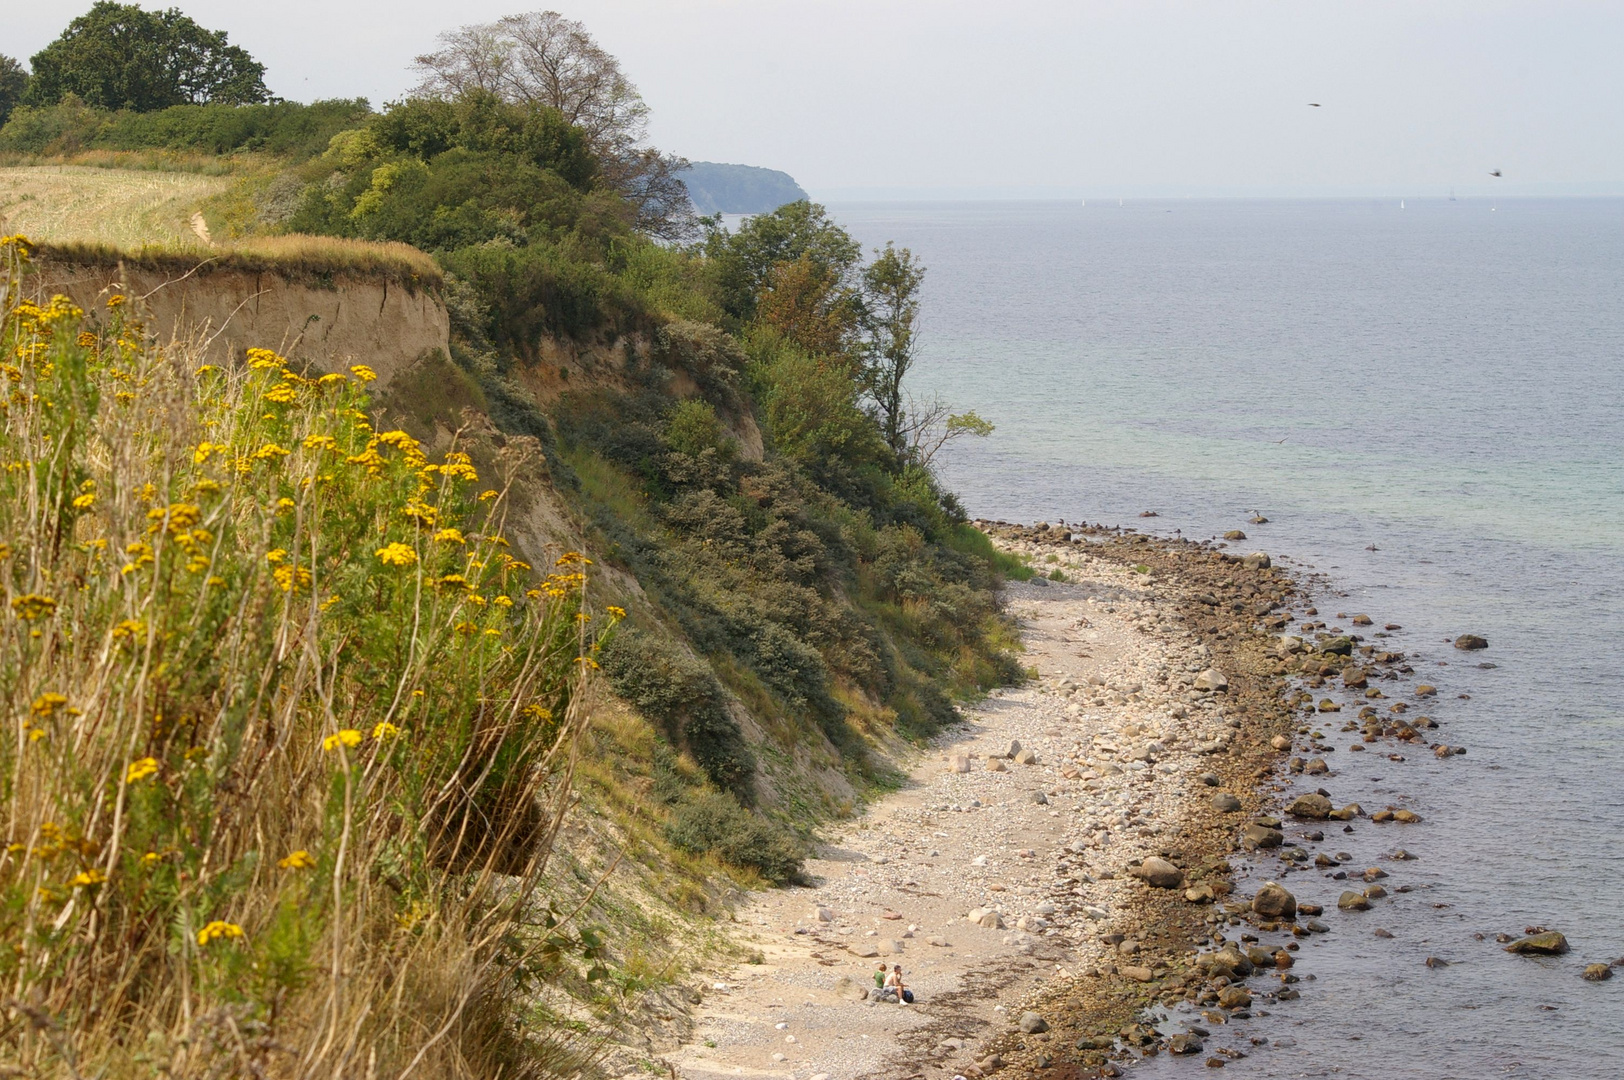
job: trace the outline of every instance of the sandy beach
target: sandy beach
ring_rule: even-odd
[[[1238,830],[1261,805],[1257,786],[1272,756],[1268,741],[1287,721],[1259,622],[1289,592],[1290,583],[1263,560],[1106,532],[988,526],[1003,548],[1031,556],[1038,570],[1065,578],[1009,584],[1005,604],[1021,626],[1031,678],[1025,685],[993,694],[919,757],[906,784],[841,829],[806,867],[815,886],[759,893],[735,913],[748,962],[708,971],[693,1038],[665,1061],[674,1075],[695,1080],[739,1076],[794,1080],[1015,1075],[1041,1069],[1048,1076],[1111,1074],[1106,1053],[1137,1041],[1134,1024],[1147,1004],[1195,997],[1190,950],[1221,916],[1211,904],[1230,891],[1228,856]],[[876,966],[900,963],[917,1003],[906,1006],[868,1000]]]

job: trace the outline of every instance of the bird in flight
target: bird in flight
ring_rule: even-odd
[[[1489,175],[1497,178],[1502,176],[1502,171],[1498,169],[1491,171]]]
[[[1317,108],[1322,107],[1321,103],[1308,103],[1308,106]]]

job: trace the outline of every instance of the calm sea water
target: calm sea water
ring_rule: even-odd
[[[1402,832],[1363,821],[1320,847],[1390,871],[1386,887],[1411,886],[1359,914],[1334,910],[1341,884],[1312,869],[1283,879],[1300,899],[1327,904],[1332,932],[1303,945],[1301,999],[1215,1031],[1207,1046],[1244,1049],[1227,1074],[1255,1077],[1616,1077],[1624,1075],[1624,980],[1582,982],[1581,967],[1624,954],[1624,272],[1624,201],[1176,201],[834,206],[834,216],[869,245],[895,238],[928,264],[919,386],[996,423],[991,439],[950,449],[943,473],[972,514],[1012,520],[1088,520],[1208,537],[1241,527],[1255,548],[1327,575],[1318,608],[1403,624],[1388,643],[1414,656],[1415,677],[1383,687],[1392,697],[1423,679],[1441,690],[1423,709],[1468,756],[1439,761],[1427,752],[1350,754],[1339,723],[1358,709],[1322,718],[1336,772],[1320,783],[1339,801],[1411,806],[1425,821]],[[1492,938],[1537,924],[1565,931],[1574,951],[1553,960],[1508,956]],[[1159,1059],[1137,1068],[1145,1077],[1186,1073],[1200,1063]],[[1487,653],[1462,654],[1445,641],[1468,631],[1490,639]],[[1400,845],[1420,857],[1409,863],[1384,859]]]

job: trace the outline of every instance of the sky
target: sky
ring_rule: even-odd
[[[783,168],[818,198],[1049,197],[1204,194],[1469,193],[1624,193],[1624,2],[1584,0],[1354,0],[980,0],[556,0],[559,11],[582,22],[621,63],[652,109],[651,141],[686,158]],[[444,29],[528,9],[523,0],[349,2],[345,0],[171,0],[203,25],[223,30],[267,65],[272,92],[293,100],[364,96],[379,104],[402,95],[414,82],[409,63]],[[25,58],[51,40],[91,0],[10,2],[2,51]]]

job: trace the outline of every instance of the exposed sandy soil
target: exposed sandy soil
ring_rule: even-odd
[[[1192,839],[1191,822],[1209,821],[1212,793],[1232,789],[1250,809],[1258,804],[1244,777],[1255,775],[1225,695],[1196,691],[1191,680],[1216,660],[1186,621],[1188,583],[1142,573],[1080,545],[1039,547],[1004,543],[1039,555],[1056,549],[1068,582],[1013,583],[1006,593],[1009,612],[1019,619],[1035,680],[993,695],[915,761],[907,784],[846,827],[807,866],[817,886],[760,893],[737,911],[740,942],[759,962],[703,968],[706,988],[692,1040],[664,1059],[669,1075],[696,1080],[735,1076],[833,1080],[978,1075],[972,1065],[996,1048],[1010,1055],[1019,1011],[1036,1002],[1070,1044],[1078,1033],[1061,1031],[1067,1006],[1113,1033],[1144,1001],[1138,985],[1167,977],[1171,954],[1189,948],[1189,935],[1159,942],[1147,919],[1173,927],[1188,908],[1181,891],[1154,890],[1125,871],[1144,856],[1172,853],[1196,880],[1201,857],[1214,853]],[[918,1001],[911,1007],[861,1000],[879,960],[901,964]],[[1147,941],[1143,958],[1101,940],[1112,930]],[[1012,739],[1038,756],[1034,765],[1003,758]],[[985,926],[966,920],[973,908],[998,912]],[[1132,983],[1118,974],[1118,965],[1145,969]],[[1012,1056],[1030,1059],[1040,1048],[1020,1046]],[[968,756],[969,772],[956,772],[956,755]]]

